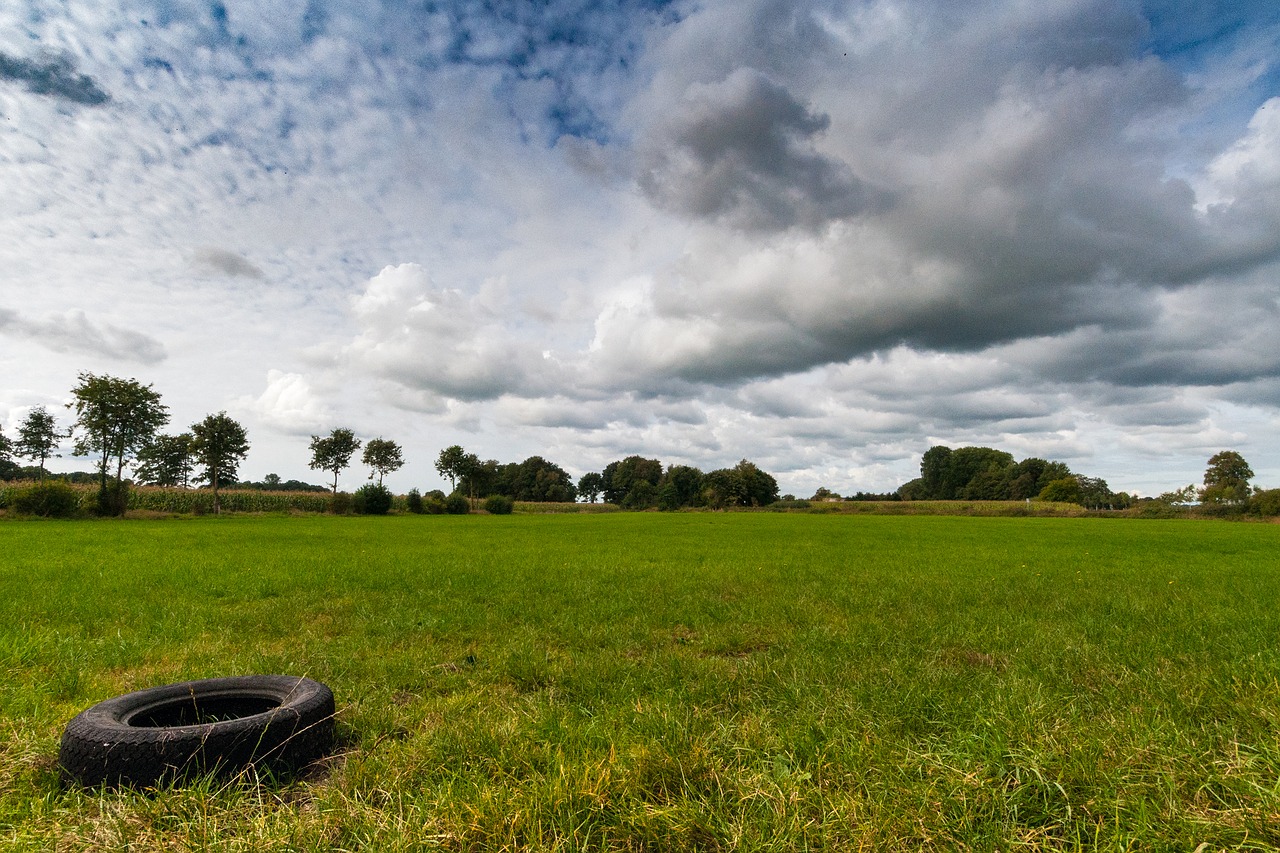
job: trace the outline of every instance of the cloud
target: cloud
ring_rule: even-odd
[[[695,218],[678,261],[649,275],[641,288],[617,288],[596,317],[591,359],[597,384],[701,393],[700,388],[787,375],[904,346],[947,353],[977,352],[1018,341],[1051,341],[1087,328],[1133,347],[1167,347],[1167,358],[1148,348],[1147,382],[1203,359],[1184,359],[1183,350],[1206,343],[1193,328],[1186,348],[1159,328],[1175,322],[1164,294],[1210,281],[1221,291],[1280,252],[1280,232],[1263,206],[1274,199],[1271,112],[1260,110],[1245,137],[1209,167],[1219,187],[1241,184],[1219,207],[1204,211],[1190,182],[1171,175],[1167,156],[1178,147],[1176,127],[1199,107],[1184,77],[1143,50],[1144,23],[1134,8],[1087,2],[954,11],[929,3],[884,3],[871,9],[765,3],[773,18],[769,56],[759,56],[757,4],[709,5],[684,20],[658,51],[665,66],[640,100],[640,188],[655,205]],[[799,36],[821,30],[805,53]],[[1196,379],[1227,378],[1231,370],[1209,371]],[[874,193],[853,176],[875,175]],[[769,73],[741,66],[758,61]]]
[[[241,255],[236,253],[211,247],[202,247],[195,251],[193,259],[197,267],[215,274],[253,279],[264,279],[264,272]]]
[[[156,364],[167,359],[166,350],[160,342],[147,334],[108,323],[94,323],[81,311],[74,311],[62,316],[50,316],[43,320],[31,320],[12,310],[0,309],[0,334],[15,337],[55,352],[97,356],[146,364]]]
[[[328,405],[315,395],[308,380],[301,374],[272,369],[267,372],[267,383],[262,393],[256,397],[243,397],[236,401],[236,407],[253,413],[271,427],[290,435],[305,435],[317,433],[329,428],[333,413]]]
[[[886,206],[887,196],[857,179],[846,165],[817,151],[812,141],[829,127],[829,117],[813,113],[783,86],[752,69],[736,69],[720,82],[691,85],[672,112],[664,116],[642,148],[639,185],[655,203],[688,216],[711,219],[744,228],[774,230],[798,226],[818,228],[829,221]]]
[[[461,400],[491,399],[513,392],[528,394],[546,393],[550,386],[547,374],[555,367],[535,345],[520,340],[510,323],[510,306],[499,281],[490,281],[488,289],[470,297],[457,289],[438,286],[421,265],[409,263],[387,267],[367,282],[363,293],[352,301],[352,311],[361,333],[342,350],[342,358],[349,364],[404,385]]]
[[[92,77],[76,73],[74,61],[65,55],[42,61],[35,61],[10,56],[0,51],[0,78],[24,82],[29,92],[87,106],[100,106],[110,100],[109,96]]]

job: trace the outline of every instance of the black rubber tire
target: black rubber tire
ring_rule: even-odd
[[[83,711],[68,723],[61,740],[60,765],[65,779],[84,785],[152,787],[164,781],[211,773],[231,774],[253,765],[277,773],[299,769],[327,753],[333,746],[335,705],[332,691],[322,683],[295,676],[266,675],[207,679],[154,687],[109,699]]]

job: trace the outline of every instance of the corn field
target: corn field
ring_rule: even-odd
[[[222,510],[228,512],[285,512],[294,511],[323,513],[330,509],[330,494],[321,492],[271,492],[255,490],[225,490],[219,489],[219,502]],[[191,489],[145,486],[130,486],[128,493],[128,509],[159,512],[199,515],[213,513],[213,492],[208,489]],[[88,513],[95,508],[98,489],[97,484],[70,484],[78,494],[80,509]],[[0,507],[7,507],[11,495],[31,487],[31,483],[15,482],[0,485]],[[403,509],[404,499],[400,497],[393,502],[393,507]]]

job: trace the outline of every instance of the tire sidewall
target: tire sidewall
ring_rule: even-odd
[[[156,785],[165,777],[175,778],[212,772],[229,773],[250,765],[279,772],[295,769],[314,760],[332,745],[334,701],[328,686],[299,676],[270,675],[229,677],[188,681],[135,691],[100,702],[77,715],[64,730],[59,759],[66,777],[87,785],[109,784]],[[268,699],[279,704],[264,712],[201,724],[174,726],[130,726],[129,719],[149,709],[188,699],[195,701],[238,697]]]

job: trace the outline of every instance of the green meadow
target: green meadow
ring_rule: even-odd
[[[1280,850],[1280,525],[1178,520],[857,516],[768,513],[619,513],[554,516],[229,517],[155,520],[0,523],[0,848],[7,850],[829,850]],[[183,679],[252,673],[304,674],[330,684],[338,701],[339,751],[298,778],[211,780],[148,792],[63,789],[55,765],[61,727],[82,708],[126,691]]]

